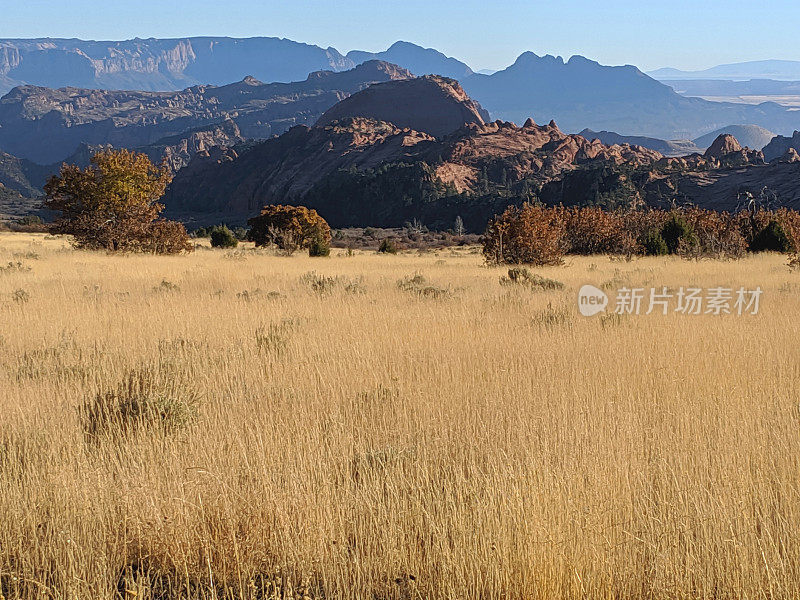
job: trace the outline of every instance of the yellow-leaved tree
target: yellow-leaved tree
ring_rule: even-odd
[[[166,165],[155,166],[146,155],[126,150],[105,150],[94,155],[89,166],[83,169],[73,165],[62,165],[59,175],[52,176],[45,186],[45,208],[62,213],[50,230],[54,233],[72,234],[78,247],[114,251],[137,251],[170,254],[192,250],[186,230],[181,223],[165,220],[159,216],[164,207],[159,202],[172,178]]]

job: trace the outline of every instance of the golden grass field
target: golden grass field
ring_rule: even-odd
[[[186,257],[116,256],[72,250],[65,239],[5,233],[0,238],[0,474],[0,594],[4,599],[219,598],[505,598],[797,598],[800,594],[800,351],[800,273],[789,271],[784,256],[764,255],[731,262],[646,258],[625,262],[602,257],[568,258],[566,265],[536,271],[566,283],[564,291],[536,291],[498,283],[506,269],[486,266],[476,248],[419,254],[340,253],[325,259],[203,248]],[[613,281],[650,286],[760,286],[765,290],[759,316],[683,316],[580,317],[575,304],[579,285]],[[419,272],[435,290],[422,294],[399,288],[396,282]],[[157,407],[125,418],[119,411],[125,400]],[[316,291],[308,272],[341,278]]]

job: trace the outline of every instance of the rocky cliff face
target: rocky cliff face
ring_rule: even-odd
[[[200,84],[223,85],[250,75],[269,82],[302,80],[310,71],[323,70],[341,71],[353,68],[357,64],[332,48],[324,48],[277,38],[258,38],[240,39],[213,37],[194,37],[179,39],[138,39],[122,41],[91,41],[58,39],[0,40],[0,95],[19,85],[29,84],[46,87],[68,86],[100,89],[177,90]]]
[[[425,132],[437,137],[446,135],[468,124],[483,125],[489,118],[489,114],[466,94],[457,81],[439,76],[425,76],[410,80],[399,80],[373,85],[336,104],[322,115],[316,124],[323,126],[345,119],[360,117],[392,123],[401,128],[407,128]]]
[[[311,124],[329,108],[344,98],[374,83],[412,77],[408,71],[387,63],[372,61],[345,72],[313,72],[300,82],[265,84],[251,77],[223,87],[197,86],[178,92],[128,92],[69,88],[53,89],[31,86],[16,88],[0,100],[0,150],[44,164],[58,161],[73,153],[80,144],[106,144],[131,148],[156,144],[163,138],[175,136],[230,120],[236,124],[242,137],[259,139],[282,133],[295,124]]]
[[[796,151],[800,151],[800,131],[794,131],[793,136],[777,136],[768,144],[763,149],[764,156],[766,161],[770,162],[782,158],[791,148]]]
[[[223,151],[199,156],[178,173],[164,200],[171,215],[187,218],[216,218],[241,223],[267,203],[302,203],[317,209],[335,226],[354,225],[398,226],[412,218],[421,217],[444,223],[460,214],[481,228],[501,199],[480,200],[490,187],[509,189],[520,184],[539,185],[586,164],[650,164],[662,158],[659,153],[632,146],[608,146],[561,132],[554,123],[540,127],[529,120],[522,128],[506,122],[483,123],[472,122],[442,137],[367,118],[357,116],[312,127],[296,127],[276,139],[265,141],[242,151]],[[457,106],[451,106],[454,117],[462,114]],[[416,90],[414,81],[403,83]]]

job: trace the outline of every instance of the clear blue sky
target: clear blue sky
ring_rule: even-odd
[[[179,37],[196,35],[275,36],[336,48],[343,52],[353,49],[380,50],[399,39],[435,48],[467,62],[474,68],[503,68],[523,51],[568,56],[578,53],[606,64],[634,64],[645,70],[668,66],[685,69],[700,69],[722,63],[773,58],[800,61],[797,32],[800,21],[800,0],[527,0],[459,0],[346,0],[0,0],[0,37],[76,37],[86,39],[125,39],[133,37]]]

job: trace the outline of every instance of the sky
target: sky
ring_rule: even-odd
[[[496,0],[389,0],[385,1],[339,0],[0,0],[0,38],[63,37],[102,40],[156,37],[181,37],[203,35],[240,37],[273,36],[335,48],[344,53],[353,49],[381,51],[399,39],[434,48],[468,63],[474,69],[499,69],[509,65],[524,50],[567,57],[579,54],[608,65],[633,64],[646,71],[667,66],[691,71],[725,63],[769,59],[800,60],[800,48],[795,42],[800,16],[800,0],[667,0]]]

